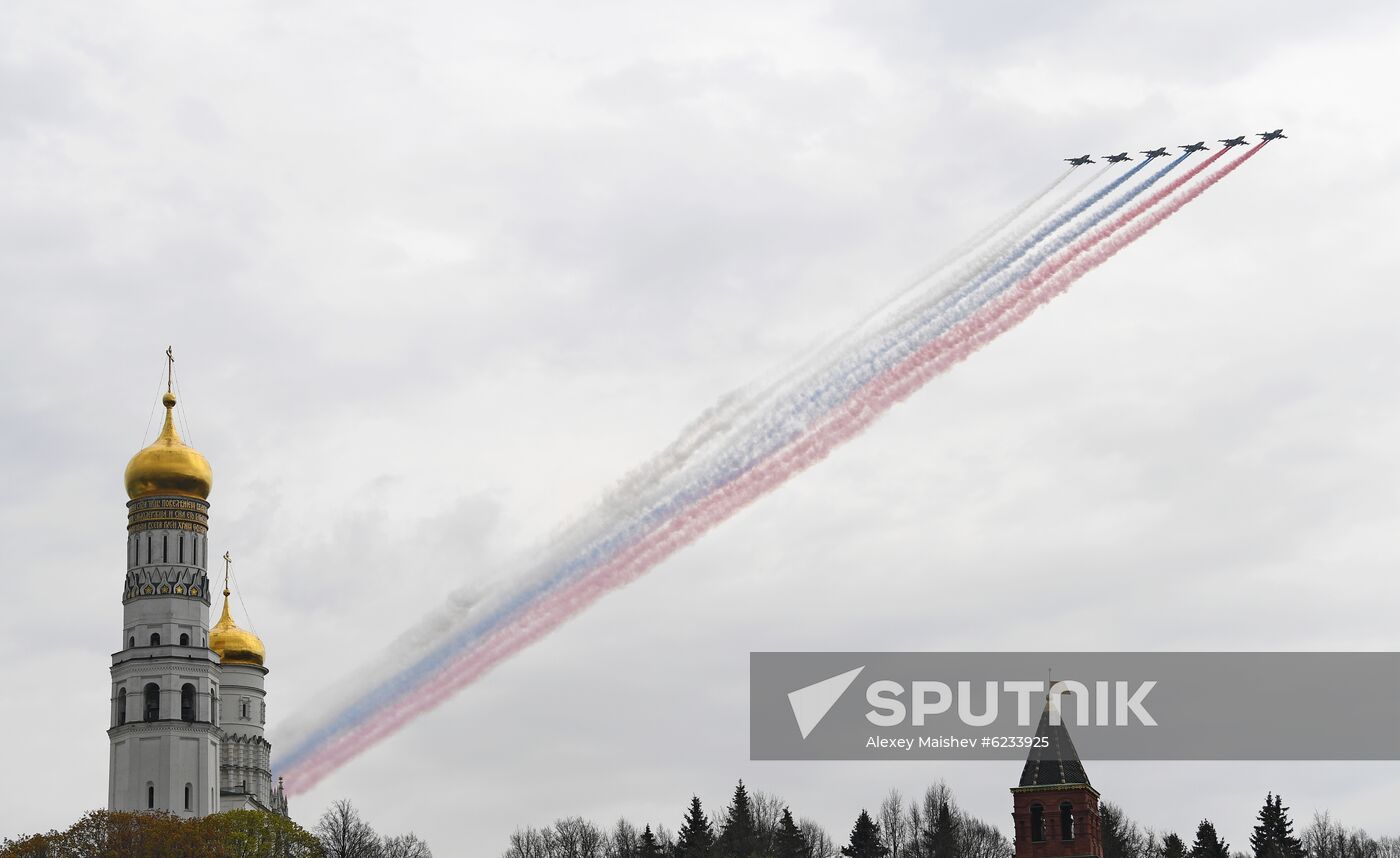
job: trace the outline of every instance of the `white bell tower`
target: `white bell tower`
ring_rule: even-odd
[[[125,472],[128,501],[127,570],[123,592],[123,624],[119,649],[111,659],[109,808],[113,810],[162,810],[182,816],[202,816],[219,811],[218,791],[220,731],[216,705],[220,675],[219,656],[208,647],[210,595],[207,571],[207,525],[212,473],[206,458],[182,442],[174,424],[175,398],[168,379],[164,425],[156,441],[133,456]]]

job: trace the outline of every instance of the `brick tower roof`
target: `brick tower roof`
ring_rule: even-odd
[[[1048,738],[1048,746],[1032,748],[1023,769],[1019,783],[1019,787],[1047,786],[1076,784],[1091,785],[1069,733],[1063,724],[1051,725],[1049,698],[1036,731],[1036,736]]]

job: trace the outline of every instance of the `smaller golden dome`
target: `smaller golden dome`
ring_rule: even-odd
[[[226,588],[223,592],[224,600],[222,616],[216,625],[211,629],[209,637],[209,648],[219,655],[223,664],[240,664],[263,665],[265,658],[265,648],[259,637],[251,632],[238,628],[231,617],[229,606],[230,591]]]
[[[176,397],[168,391],[161,400],[166,408],[164,425],[158,437],[152,444],[138,452],[130,461],[125,472],[125,483],[129,498],[134,499],[154,495],[176,495],[207,499],[212,487],[212,471],[208,462],[202,454],[182,442],[174,426],[173,413]]]

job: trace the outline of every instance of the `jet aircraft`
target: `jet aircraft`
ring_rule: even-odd
[[[1145,155],[1150,159],[1160,157],[1164,157],[1168,155],[1167,147],[1161,147],[1153,150],[1144,150],[1140,153]]]
[[[1202,140],[1194,144],[1184,144],[1180,147],[1183,151],[1188,153],[1208,150],[1208,148]]]
[[[1236,146],[1245,146],[1250,145],[1246,142],[1244,134],[1233,138],[1223,139],[1219,140],[1219,142],[1223,143],[1225,148],[1230,148]]]
[[[1131,160],[1127,152],[1123,152],[1116,155],[1107,155],[1101,156],[1104,158],[1110,163],[1117,163]]]
[[[1092,163],[1095,163],[1089,155],[1085,155],[1080,157],[1063,159],[1067,162],[1070,163],[1074,166],[1080,166]]]
[[[1258,135],[1265,140],[1283,139],[1287,139],[1283,132],[1282,128],[1269,132],[1265,132]]]

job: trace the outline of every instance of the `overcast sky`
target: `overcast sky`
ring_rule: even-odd
[[[1068,155],[1139,149],[1283,127],[1290,135],[1022,326],[897,409],[865,435],[293,801],[293,817],[308,827],[332,799],[350,797],[382,832],[418,831],[442,855],[496,856],[514,828],[572,814],[676,826],[693,791],[717,811],[740,776],[843,837],[859,809],[946,777],[965,807],[1007,829],[1018,763],[753,763],[748,758],[747,663],[750,650],[1395,650],[1400,431],[1394,91],[1400,8],[1388,3],[1064,4],[518,2],[512,3],[4,4],[0,10],[0,358],[2,427],[0,733],[8,737],[0,787],[0,836],[64,825],[106,801],[109,654],[120,645],[126,460],[149,438],[165,345],[174,344],[190,439],[214,465],[210,547],[232,551],[251,621],[268,645],[270,727],[368,660],[439,598],[531,548],[719,397],[859,318],[908,276],[1052,179]],[[1326,807],[1347,823],[1394,835],[1400,764],[1090,763],[1093,784],[1144,824],[1189,835],[1205,816],[1238,848],[1269,789],[1302,816]]]

